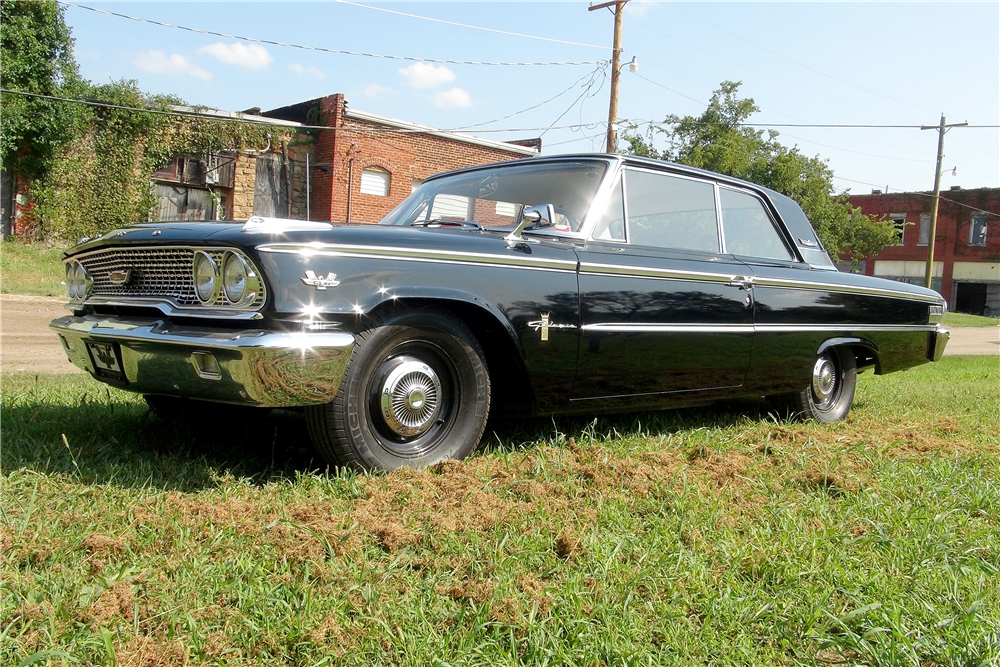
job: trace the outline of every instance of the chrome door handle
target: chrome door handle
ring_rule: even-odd
[[[728,285],[738,287],[742,290],[749,291],[755,284],[754,278],[745,276],[736,276],[729,281]]]

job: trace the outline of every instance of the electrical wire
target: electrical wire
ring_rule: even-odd
[[[458,129],[448,128],[409,128],[375,129],[364,127],[337,127],[314,125],[277,125],[264,120],[258,120],[251,118],[239,118],[221,117],[192,112],[133,107],[93,101],[59,97],[0,88],[0,92],[23,96],[78,104],[95,107],[171,116],[193,118],[204,120],[222,122],[231,122],[284,128],[292,130],[314,129],[335,132],[342,132],[400,134],[423,134],[434,132],[460,133]],[[477,130],[478,133],[545,131],[556,129],[569,129],[585,127],[591,124],[572,124],[559,126],[507,128]]]
[[[890,189],[895,191],[900,194],[909,194],[932,198],[934,197],[933,193],[922,192],[918,191],[907,191],[896,188],[891,188],[877,184],[838,176],[832,176],[836,179],[876,187],[886,187],[886,195]],[[938,200],[946,202],[984,214],[1000,218],[1000,214],[962,203],[940,195]]]
[[[91,7],[63,0],[55,0],[60,4],[120,18],[202,34],[263,44],[327,53],[394,60],[459,65],[516,66],[544,66],[599,65],[606,61],[544,62],[492,62],[426,58],[411,56],[388,55],[311,46],[243,36],[226,33],[183,26]]]
[[[449,25],[506,35],[538,40],[562,44],[607,50],[608,46],[603,46],[545,37],[513,32],[461,23],[435,18],[417,15],[390,9],[363,4],[346,0],[335,0],[339,3],[407,17]]]
[[[462,130],[480,127],[486,125],[513,117],[540,107],[558,98],[567,93],[575,87],[582,81],[594,75],[594,71],[577,80],[566,89],[554,96],[546,100],[535,105],[508,115],[488,121],[456,128]]]
[[[591,79],[584,90],[563,113],[558,116],[549,127],[544,129],[539,136],[539,138],[551,129],[555,129],[558,122],[575,107],[577,103],[584,99],[591,90],[595,84],[598,74],[604,74],[604,68],[602,67],[591,73]],[[600,85],[594,95],[603,87],[603,84],[607,77],[605,73]]]

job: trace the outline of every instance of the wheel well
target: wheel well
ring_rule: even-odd
[[[870,341],[865,339],[852,337],[830,338],[820,346],[817,355],[827,349],[835,347],[848,349],[854,355],[858,372],[873,369],[875,374],[882,373],[877,347]]]
[[[491,415],[526,415],[534,409],[534,395],[522,357],[504,326],[492,313],[477,305],[455,300],[443,299],[399,299],[381,304],[369,314],[373,317],[378,316],[382,310],[392,307],[414,308],[434,306],[448,311],[460,319],[472,330],[484,352],[491,385]]]

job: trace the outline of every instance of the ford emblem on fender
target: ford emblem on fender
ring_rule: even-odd
[[[317,276],[313,270],[307,270],[304,277],[300,279],[304,284],[312,286],[319,290],[325,290],[329,287],[335,287],[341,283],[336,279],[336,274],[332,272],[328,272],[327,277]]]
[[[131,280],[132,269],[125,269],[123,270],[116,270],[109,272],[108,277],[109,282],[115,285],[125,285]]]

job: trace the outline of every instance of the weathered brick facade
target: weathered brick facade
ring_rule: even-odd
[[[522,145],[485,140],[436,130],[348,109],[343,94],[338,94],[266,112],[261,115],[312,125],[321,124],[332,129],[319,131],[312,148],[310,219],[316,220],[374,224],[411,193],[413,185],[435,173],[463,167],[522,158],[538,154],[540,141],[529,141]],[[300,143],[293,156],[291,149],[288,157],[293,159],[293,217],[305,217],[294,214],[303,205],[304,185],[304,146]],[[388,194],[384,196],[361,193],[361,174],[368,167],[388,173],[389,180]]]
[[[1000,188],[981,188],[969,190],[954,189],[941,192],[935,239],[934,275],[935,287],[948,300],[950,309],[989,315],[1000,315]],[[889,246],[864,262],[864,273],[923,285],[928,249],[929,221],[933,200],[930,192],[881,194],[877,192],[869,195],[856,195],[849,198],[851,205],[861,208],[865,214],[894,219],[902,223],[902,241],[899,245]],[[985,236],[973,234],[984,226],[986,230]]]

